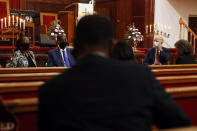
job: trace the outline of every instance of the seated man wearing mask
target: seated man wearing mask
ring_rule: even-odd
[[[29,38],[25,36],[26,37],[22,37],[16,48],[16,51],[15,51],[10,63],[8,66],[11,67],[35,67],[37,66],[34,54],[33,52],[29,50],[30,45],[29,40]]]
[[[48,67],[70,67],[74,65],[75,63],[74,57],[72,56],[72,52],[73,48],[71,48],[67,47],[68,43],[67,41],[66,34],[62,34],[57,37],[57,40],[58,48],[51,50],[48,52],[48,59],[49,57],[48,63]]]
[[[149,50],[148,51],[144,61],[144,64],[149,65],[167,65],[170,57],[169,54],[170,51],[168,51],[170,50],[164,47],[162,47],[163,41],[164,41],[162,37],[156,37],[154,40],[154,48],[152,48]]]

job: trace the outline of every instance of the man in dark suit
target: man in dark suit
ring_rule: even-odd
[[[154,40],[154,48],[152,48],[149,50],[148,51],[144,61],[144,64],[149,65],[164,65],[168,64],[168,63],[170,56],[169,49],[168,49],[164,47],[162,47],[163,41],[164,41],[162,37],[156,37]]]
[[[39,101],[38,126],[40,131],[46,130],[47,131],[102,131],[150,131],[152,126],[153,120],[159,128],[170,128],[190,125],[190,121],[185,114],[176,104],[168,94],[164,90],[148,68],[134,63],[124,62],[109,58],[113,43],[113,30],[111,21],[107,17],[96,15],[90,15],[82,18],[79,22],[76,29],[74,39],[74,53],[77,59],[77,64],[67,71],[45,83],[39,90]]]
[[[67,39],[65,34],[64,34],[57,36],[57,40],[58,48],[51,50],[48,52],[48,67],[70,67],[74,65],[75,63],[75,59],[72,54],[72,52],[73,48],[67,46],[68,44]]]

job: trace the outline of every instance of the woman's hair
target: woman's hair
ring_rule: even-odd
[[[20,45],[22,41],[24,36],[23,37],[23,33],[20,33],[19,38],[16,43],[16,50],[20,50]]]
[[[132,46],[130,46],[132,45],[128,43],[125,41],[121,41],[121,40],[117,42],[114,48],[112,53],[112,57],[120,60],[135,60]]]
[[[29,38],[27,36],[23,36],[17,41],[16,50],[20,50],[23,49],[24,45],[24,43],[28,43],[29,45]]]
[[[175,45],[176,48],[180,55],[193,55],[193,47],[192,46],[188,41],[184,40],[180,40],[176,42]]]

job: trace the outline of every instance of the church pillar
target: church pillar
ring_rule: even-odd
[[[153,44],[153,38],[154,32],[153,34],[154,28],[153,30],[154,24],[154,14],[155,4],[155,0],[133,0],[133,21],[135,22],[136,26],[139,30],[144,36],[144,38],[145,38],[143,42],[139,43],[139,46],[145,48],[151,48]],[[150,25],[151,27],[151,33],[150,30]]]

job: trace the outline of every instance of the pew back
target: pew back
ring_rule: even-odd
[[[193,68],[197,68],[197,64],[182,64],[178,65],[150,65],[148,66],[152,69],[180,69]]]
[[[13,74],[17,73],[15,74],[20,73],[45,73],[58,72],[62,72],[70,68],[66,67],[37,67],[35,68],[0,68],[0,74]]]

